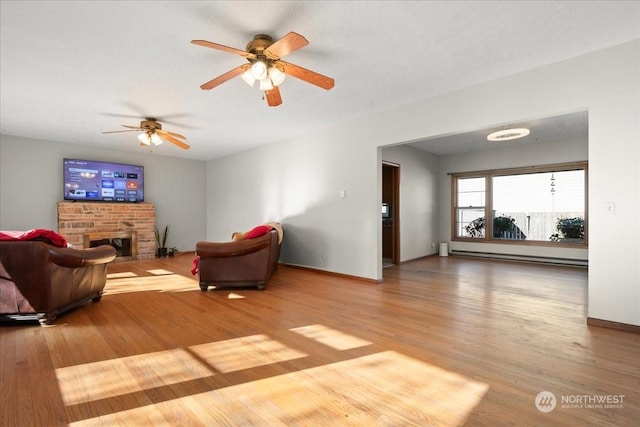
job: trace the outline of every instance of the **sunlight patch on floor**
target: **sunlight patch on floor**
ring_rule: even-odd
[[[197,420],[206,425],[426,425],[452,426],[464,424],[469,414],[488,391],[488,385],[392,351],[386,351],[361,357],[184,397],[69,424],[73,426],[134,424],[171,425],[170,419],[161,415],[171,416],[179,407],[182,419]]]
[[[171,275],[175,274],[171,271],[164,269],[153,269],[151,270],[147,270],[147,272],[153,275],[158,275],[156,276],[163,275]]]
[[[246,298],[245,296],[241,295],[232,292],[228,294],[228,299],[242,299]]]
[[[136,273],[130,272],[122,272],[118,273],[107,273],[107,279],[115,279],[126,278],[137,277]]]
[[[307,354],[290,348],[277,341],[272,339],[265,335],[261,334],[222,341],[203,344],[189,347],[190,350],[217,370],[224,373],[285,361],[308,356]]]
[[[132,356],[61,368],[55,370],[61,395],[66,406],[89,402],[191,380],[210,376],[214,374],[210,369],[199,362],[184,349],[169,350]]]
[[[66,406],[90,402],[206,377],[222,372],[236,371],[308,356],[306,353],[294,350],[265,335],[255,335],[193,346],[188,349],[177,349],[125,357],[60,368],[55,371],[60,391]]]
[[[108,295],[135,292],[146,292],[150,291],[163,292],[175,292],[196,291],[201,292],[197,280],[188,278],[177,274],[168,274],[166,275],[138,276],[134,277],[116,278],[108,280],[104,290],[104,295]]]
[[[315,325],[306,326],[290,329],[290,331],[297,333],[305,337],[331,347],[337,350],[344,350],[371,345],[372,343],[370,342],[321,325]]]

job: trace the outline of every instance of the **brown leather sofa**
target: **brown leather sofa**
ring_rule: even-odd
[[[106,245],[88,249],[78,249],[58,247],[42,241],[0,241],[0,315],[3,319],[24,320],[37,319],[42,324],[51,324],[57,316],[73,308],[91,301],[96,302],[100,300],[106,282],[107,264],[115,259],[116,251],[112,246]]]
[[[256,287],[260,290],[264,289],[276,268],[280,254],[280,249],[282,240],[278,230],[274,229],[257,238],[227,242],[211,242],[201,241],[196,244],[196,252],[198,259],[199,284],[202,291],[207,291],[210,285],[217,288],[238,287]]]

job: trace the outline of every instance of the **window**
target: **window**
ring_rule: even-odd
[[[478,218],[484,216],[486,195],[485,185],[486,179],[483,177],[473,177],[469,178],[459,178],[457,182],[457,226],[457,237],[484,237],[484,227],[471,227]]]
[[[452,240],[487,241],[506,243],[562,245],[585,245],[587,241],[586,230],[586,201],[587,163],[568,164],[477,172],[464,174],[452,174],[454,222]]]

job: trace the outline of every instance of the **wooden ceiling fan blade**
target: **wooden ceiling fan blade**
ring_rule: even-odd
[[[176,145],[181,148],[189,150],[190,146],[183,142],[173,137],[165,132],[161,134],[158,132],[161,138],[162,138]]]
[[[204,90],[208,90],[212,89],[245,72],[251,65],[249,64],[244,64],[231,70],[201,85],[200,88]]]
[[[253,53],[219,44],[203,40],[192,40],[191,43],[197,45],[238,55],[244,57],[248,59],[254,59],[258,57]]]
[[[135,130],[144,130],[144,129],[138,126],[120,125],[123,127]]]
[[[123,132],[142,131],[139,129],[132,129],[130,130],[126,130],[112,131],[102,132],[102,134],[120,133]]]
[[[156,131],[160,136],[164,136],[166,134],[177,138],[186,139],[186,137],[180,134],[172,132],[161,130],[156,130]]]
[[[160,130],[155,132],[162,133],[167,133],[175,138],[178,138],[187,139],[187,137],[183,135],[178,134],[180,133],[171,132],[164,130]]]
[[[276,64],[281,65],[285,74],[289,75],[322,88],[328,90],[334,87],[335,83],[334,79],[296,65],[294,64],[283,61],[277,61]]]
[[[264,50],[264,52],[268,58],[275,60],[279,59],[309,44],[306,38],[301,35],[294,32],[289,32],[289,33],[272,44],[268,48]]]
[[[276,85],[273,89],[266,91],[265,90],[265,95],[267,102],[269,106],[274,107],[279,105],[282,104],[282,100],[280,92],[278,87]]]

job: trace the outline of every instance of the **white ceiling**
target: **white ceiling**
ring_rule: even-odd
[[[260,145],[302,136],[315,130],[593,51],[640,38],[640,1],[476,1],[255,1],[196,2],[110,1],[4,1],[0,2],[0,122],[1,134],[133,151],[149,151],[136,143],[135,132],[103,135],[102,131],[121,130],[120,124],[137,125],[146,116],[157,117],[167,130],[184,134],[192,148],[186,151],[167,143],[153,148],[155,154],[205,160],[217,158]],[[335,87],[329,92],[289,76],[281,86],[283,105],[269,108],[258,89],[249,87],[238,77],[208,92],[198,86],[246,61],[238,56],[190,44],[191,39],[202,39],[241,49],[258,33],[266,33],[277,39],[292,30],[306,36],[310,45],[285,57],[288,61],[336,79]],[[433,152],[448,153],[469,139],[449,136],[447,140],[425,142]],[[569,115],[570,122],[553,121],[568,133],[585,131],[586,115]],[[566,129],[571,123],[584,128],[570,131]]]
[[[549,141],[560,141],[578,138],[586,138],[588,134],[588,111],[583,111],[576,112],[553,117],[510,123],[499,126],[493,126],[483,129],[449,135],[444,135],[417,141],[409,141],[409,145],[437,155],[446,155],[464,152],[479,151],[504,147]],[[487,141],[487,136],[492,132],[514,128],[526,128],[530,130],[530,135],[519,139],[496,142]]]

